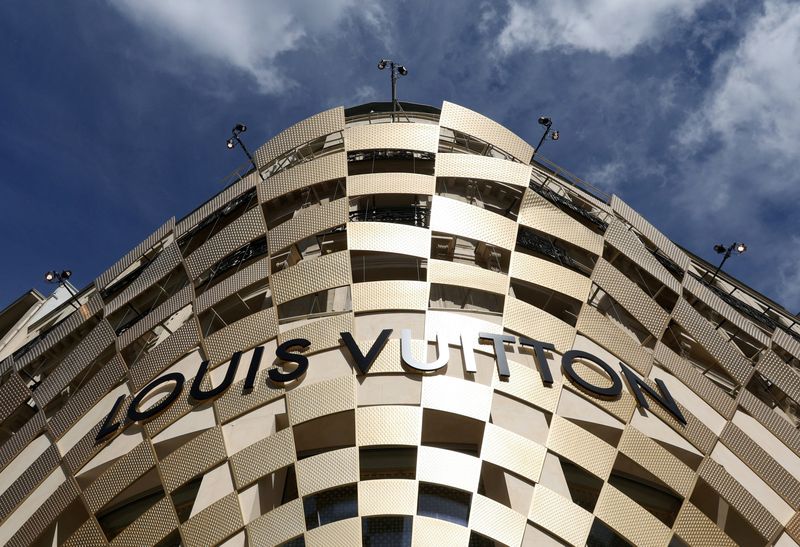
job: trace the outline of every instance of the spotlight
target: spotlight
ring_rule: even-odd
[[[538,119],[539,124],[544,126],[548,126],[552,124],[552,120],[548,117],[543,116]]]
[[[551,135],[552,140],[556,141],[560,139],[559,131],[555,130],[557,131],[553,131]]]
[[[398,68],[398,70],[399,74],[403,76],[407,75],[408,71],[407,70],[404,66],[400,65]]]
[[[721,244],[718,244],[714,246],[714,250],[719,254],[725,253],[727,251],[726,250],[725,246]]]
[[[243,124],[239,123],[235,125],[234,129],[234,133],[241,133],[245,132],[248,128]]]
[[[53,282],[56,278],[57,275],[55,271],[50,271],[46,273],[45,277],[45,281],[49,283]]]
[[[734,249],[739,254],[744,253],[747,249],[747,244],[740,242],[735,242],[726,248],[723,244],[716,244],[712,249],[719,254],[725,253],[720,263],[712,275],[710,280],[705,284],[711,285],[714,281],[728,258],[730,258]]]
[[[378,64],[378,68],[381,70],[384,70],[387,64],[387,61],[383,59],[381,59]]]
[[[534,149],[531,158],[531,162],[533,161],[537,152],[538,152],[545,140],[549,135],[551,139],[555,141],[559,139],[560,135],[557,130],[550,131],[552,126],[552,119],[546,116],[542,116],[538,118],[538,123],[545,128],[543,133],[537,145]]]
[[[62,281],[64,281],[70,278],[72,274],[73,273],[69,270],[65,270],[61,272],[60,276]],[[742,252],[744,251],[739,251]]]
[[[226,144],[228,149],[232,149],[235,147],[235,143],[233,139],[228,139]]]
[[[736,246],[736,251],[740,254],[744,253],[747,249],[747,248],[746,244],[742,243],[738,243]]]

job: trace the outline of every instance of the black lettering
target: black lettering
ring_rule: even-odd
[[[276,356],[283,361],[294,362],[298,365],[294,370],[288,373],[284,373],[275,368],[269,369],[268,374],[270,380],[277,383],[284,383],[299,378],[304,375],[308,367],[308,358],[300,354],[290,353],[288,350],[295,347],[308,348],[312,343],[306,339],[299,338],[289,340],[279,345],[276,350]]]
[[[100,442],[106,437],[115,432],[121,425],[119,421],[112,424],[120,405],[125,398],[125,395],[119,395],[112,408],[106,417],[101,427],[96,436],[96,442]]]
[[[625,365],[620,363],[621,369],[639,405],[645,409],[649,408],[649,404],[642,391],[641,387],[662,406],[674,416],[677,420],[686,425],[686,420],[664,383],[659,379],[654,380],[661,393],[658,393],[648,384]]]
[[[225,377],[220,385],[205,392],[201,386],[203,379],[207,372],[209,361],[205,359],[199,367],[198,371],[190,388],[190,396],[196,401],[203,401],[217,396],[229,388],[234,378],[238,367],[242,352],[237,352],[232,355]]]
[[[259,368],[264,351],[264,346],[257,346],[254,350],[243,388],[244,392],[250,391],[254,388],[256,376]]]
[[[497,334],[481,332],[478,336],[480,340],[492,340],[493,342],[499,377],[504,378],[510,377],[510,372],[505,351],[504,343],[515,343],[515,337],[510,335]]]
[[[169,407],[180,394],[184,384],[185,379],[183,375],[176,372],[166,374],[150,383],[136,395],[129,406],[127,414],[129,421],[134,422],[148,420]],[[170,393],[156,404],[144,411],[139,411],[138,407],[141,402],[148,394],[159,386],[173,380],[175,384]]]
[[[622,382],[618,374],[607,364],[599,358],[586,352],[578,350],[570,350],[565,353],[562,358],[562,367],[565,373],[577,384],[581,387],[595,394],[608,397],[616,397],[621,394],[622,386]],[[592,362],[604,370],[613,383],[610,387],[603,388],[590,383],[579,376],[573,368],[573,361],[578,358],[584,359]]]
[[[538,369],[543,383],[548,384],[552,384],[554,381],[544,352],[545,350],[552,351],[556,349],[553,344],[548,343],[526,338],[520,338],[519,343],[524,346],[533,347],[538,365]]]
[[[361,351],[354,339],[351,333],[347,332],[340,333],[341,337],[354,359],[361,374],[366,374],[382,350],[392,333],[392,329],[383,329],[375,342],[365,356]]]

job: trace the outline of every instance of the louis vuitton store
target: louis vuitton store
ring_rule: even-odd
[[[321,546],[796,545],[800,544],[800,325],[796,316],[673,243],[625,203],[569,175],[534,152],[531,146],[496,122],[447,101],[439,108],[402,102],[399,116],[385,102],[328,110],[289,127],[254,152],[256,169],[233,179],[226,189],[180,220],[171,218],[73,298],[29,291],[0,313],[0,544],[48,546]]]

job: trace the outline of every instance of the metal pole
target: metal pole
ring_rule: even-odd
[[[727,250],[722,260],[719,265],[714,272],[711,278],[708,282],[709,285],[714,281],[727,259],[731,256],[731,253],[737,243],[733,243]]]
[[[397,103],[396,94],[397,72],[396,71],[395,64],[392,60],[390,63],[391,72],[392,98],[392,122],[396,121],[395,119]]]
[[[233,137],[245,153],[250,162],[254,168],[263,181],[263,176],[257,166],[252,156],[245,145],[240,139],[238,135],[234,133]]]
[[[552,122],[545,126],[546,128],[536,148],[534,149],[531,160],[535,157],[535,153],[536,154],[543,143],[552,125]]]

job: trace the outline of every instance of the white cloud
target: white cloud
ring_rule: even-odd
[[[629,54],[641,45],[656,42],[676,24],[691,18],[695,12],[706,0],[538,0],[532,2],[512,1],[507,23],[498,39],[501,52],[507,54],[520,49],[530,49],[541,51],[553,49],[569,50],[582,50],[617,57]]]
[[[223,62],[250,74],[264,93],[279,93],[291,86],[291,81],[276,68],[275,61],[280,55],[306,46],[321,34],[338,30],[344,14],[355,14],[371,27],[379,27],[383,18],[381,10],[371,2],[358,6],[358,10],[350,9],[356,5],[355,0],[327,0],[321,3],[310,0],[295,0],[289,3],[276,0],[243,0],[222,2],[209,0],[110,0],[124,15],[143,28],[181,45],[193,54]]]

